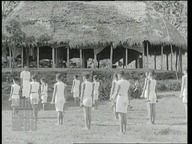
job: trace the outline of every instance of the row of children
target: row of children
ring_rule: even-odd
[[[123,71],[122,71],[114,75],[114,79],[112,83],[110,98],[112,102],[113,107],[116,118],[119,118],[120,122],[120,132],[124,134],[126,132],[127,116],[128,107],[130,104],[130,97],[128,93],[130,85],[130,81],[126,80],[125,75]],[[94,103],[98,100],[99,90],[99,83],[96,76],[94,76],[94,82],[92,82],[89,74],[83,75],[83,81],[81,85],[81,90],[80,87],[80,82],[76,75],[73,81],[73,85],[71,91],[72,92],[76,103],[79,96],[80,98],[80,105],[83,106],[84,110],[85,123],[86,129],[91,129],[91,110]],[[145,82],[143,90],[141,97],[145,97],[147,101],[149,120],[150,124],[155,124],[155,105],[157,101],[156,88],[156,83],[154,70],[146,74]],[[56,74],[56,82],[54,85],[54,89],[51,103],[55,105],[56,110],[58,113],[58,123],[59,125],[63,124],[63,110],[65,102],[65,98],[64,93],[66,85],[62,80],[61,74]],[[37,79],[36,75],[32,75],[32,80],[29,87],[30,101],[32,105],[36,121],[37,117],[39,98],[39,87],[40,89],[40,94],[42,97],[43,101],[46,101],[47,96],[45,96],[44,92],[47,92],[48,84],[45,83],[44,79],[41,79],[41,87]],[[184,75],[182,79],[181,97],[183,97],[183,103],[185,104],[186,112],[187,116],[187,71],[184,71]],[[15,78],[13,82],[11,93],[12,105],[16,104],[19,98],[19,91],[20,87],[17,83]],[[23,88],[24,91],[24,85]]]

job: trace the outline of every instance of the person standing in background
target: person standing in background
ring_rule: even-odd
[[[187,105],[188,99],[187,101],[188,97],[188,93],[187,95],[188,89],[188,82],[187,81],[188,77],[187,73],[187,69],[185,69],[183,73],[185,74],[182,76],[182,81],[181,92],[180,97],[181,97],[185,107],[186,119],[186,123],[187,121]]]
[[[80,80],[78,80],[78,75],[75,75],[74,78],[72,86],[71,93],[73,93],[73,96],[75,104],[78,104],[80,92],[79,93],[80,89],[79,91],[80,87]]]
[[[30,95],[29,91],[30,93],[30,79],[31,75],[29,71],[28,72],[28,68],[26,65],[24,68],[24,72],[23,70],[20,74],[21,83],[22,93],[22,97],[20,98],[29,98],[29,93]]]
[[[98,78],[95,74],[95,76],[93,76],[93,80],[94,90],[93,102],[95,109],[97,109],[98,101],[99,93],[100,81],[99,83]]]

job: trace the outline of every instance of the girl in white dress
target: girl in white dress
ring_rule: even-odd
[[[150,115],[149,119],[149,123],[151,124],[155,124],[155,117],[156,113],[155,110],[155,106],[157,102],[156,87],[156,80],[153,78],[155,78],[155,74],[153,70],[152,72],[149,73],[149,82],[147,99],[148,105],[149,111],[148,109],[149,113],[149,117]]]
[[[30,93],[29,95],[30,87],[30,71],[29,73],[28,68],[26,65],[24,68],[24,72],[23,70],[20,74],[21,81],[22,83],[21,88],[22,86],[22,97],[25,98],[29,98]]]
[[[32,106],[35,119],[37,121],[38,114],[38,110],[39,98],[40,100],[39,96],[40,88],[40,84],[41,83],[37,82],[37,77],[38,76],[34,75],[32,77],[32,82],[30,84],[30,101]]]
[[[120,132],[123,134],[125,134],[126,130],[127,118],[127,111],[129,102],[129,98],[127,97],[129,97],[128,93],[130,85],[129,81],[124,78],[124,73],[123,71],[119,73],[118,74],[118,79],[119,79],[117,83],[117,92],[114,98],[115,100],[117,96],[116,105],[116,111],[119,115],[120,121]]]
[[[19,94],[20,90],[20,86],[18,84],[18,79],[17,78],[13,78],[13,84],[11,85],[11,89],[9,101],[13,101],[12,102],[11,106],[13,110],[13,114],[16,114],[17,110],[16,110],[19,106],[20,98]]]
[[[41,81],[41,97],[43,106],[43,110],[45,110],[45,104],[47,103],[48,91],[48,84],[46,83],[44,78],[41,78],[40,83]]]
[[[95,107],[96,110],[97,108],[98,102],[99,92],[100,82],[99,82],[97,77],[96,74],[93,78],[94,94],[93,99],[93,103]]]
[[[188,95],[188,92],[187,94],[188,90],[188,82],[187,81],[188,77],[187,73],[187,69],[185,69],[183,73],[184,73],[183,78],[182,76],[182,81],[181,92],[180,97],[181,97],[185,107],[186,117],[186,123],[187,121],[187,105],[188,101],[187,103],[188,99],[187,101],[188,97],[187,99]]]
[[[81,97],[82,95],[81,100],[82,100],[81,103],[83,104],[84,110],[85,126],[86,129],[90,129],[91,127],[91,112],[93,97],[93,83],[89,81],[89,76],[90,78],[89,74],[85,74],[87,75],[83,76],[83,79],[84,81],[82,85],[82,90]]]
[[[61,74],[57,74],[56,77],[56,81],[57,81],[54,85],[54,89],[53,93],[52,102],[50,103],[55,104],[56,111],[58,112],[58,121],[57,125],[62,125],[63,123],[63,112],[65,101],[64,93],[65,91],[66,84],[61,80],[62,78]]]
[[[78,80],[78,75],[75,75],[74,78],[72,86],[71,93],[73,93],[74,100],[75,104],[79,104],[78,103],[80,92],[79,93],[80,86],[80,80]]]
[[[111,86],[110,96],[110,100],[113,100],[113,97],[114,99],[117,90],[117,87],[118,77],[116,72],[113,76],[112,87]],[[112,111],[114,112],[115,119],[118,119],[118,113],[116,111],[116,100],[115,98],[114,101],[112,101]]]

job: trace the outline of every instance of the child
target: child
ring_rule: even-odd
[[[48,90],[48,85],[45,81],[45,78],[41,78],[40,83],[41,81],[41,97],[43,106],[43,110],[45,110],[45,105],[47,102],[48,92],[47,94]]]
[[[97,109],[98,100],[99,92],[99,88],[100,84],[96,75],[93,77],[94,94],[93,99],[93,104],[95,105],[95,109]]]
[[[148,109],[150,117],[149,118],[149,123],[151,124],[155,124],[155,105],[157,101],[156,90],[156,84],[155,75],[154,71],[153,71],[149,73],[149,80],[148,93],[147,97],[148,105],[149,111]]]
[[[78,104],[79,94],[80,84],[80,80],[78,80],[78,75],[75,75],[74,78],[72,86],[71,93],[73,93],[74,100],[75,104]]]
[[[111,100],[114,98],[117,90],[117,87],[118,77],[116,72],[113,76],[113,77],[112,85],[110,95],[110,100]],[[116,112],[116,106],[115,108],[116,104],[116,100],[115,98],[113,102],[112,100],[112,110],[114,112],[115,118],[116,119],[118,119],[118,114]]]
[[[57,81],[54,85],[54,89],[53,93],[52,102],[50,103],[55,104],[56,111],[58,112],[58,121],[57,125],[62,125],[63,123],[63,112],[65,101],[64,93],[66,86],[66,84],[61,80],[62,78],[61,74],[57,74],[56,77],[56,81]]]
[[[32,105],[34,117],[35,117],[35,121],[37,122],[38,112],[39,96],[40,85],[38,81],[37,83],[37,77],[36,75],[32,75],[32,82],[30,82],[30,101]]]
[[[149,83],[149,73],[147,72],[145,72],[145,77],[143,90],[141,96],[141,98],[145,98],[147,101],[147,99],[148,95],[147,97],[148,93],[148,91],[149,87],[148,89]],[[150,113],[149,108],[150,110],[148,103],[147,104],[147,120],[150,116]]]
[[[180,97],[183,98],[183,102],[185,107],[186,117],[186,123],[187,121],[187,100],[188,94],[187,93],[188,89],[188,85],[187,81],[188,77],[187,73],[187,69],[185,69],[183,73],[185,74],[182,76],[182,81],[181,92]]]
[[[129,97],[128,93],[130,85],[129,81],[125,79],[124,74],[123,70],[122,72],[118,73],[118,79],[119,79],[117,83],[117,92],[114,98],[114,100],[115,100],[117,96],[116,105],[116,112],[119,113],[120,123],[120,133],[124,134],[126,133],[127,117],[127,111],[129,102],[129,98],[127,97]]]
[[[81,99],[82,101],[81,103],[83,104],[84,108],[85,125],[85,129],[90,129],[91,127],[91,109],[92,105],[93,93],[93,83],[89,81],[89,76],[90,78],[89,74],[85,74],[87,75],[83,76],[83,79],[84,81],[82,85],[82,92],[81,97],[82,95]]]
[[[13,78],[13,84],[11,85],[11,89],[10,96],[9,100],[13,102],[12,103],[11,106],[13,110],[13,111],[14,116],[17,112],[17,108],[19,105],[20,95],[19,97],[20,87],[18,84],[18,80],[19,81],[17,78]]]

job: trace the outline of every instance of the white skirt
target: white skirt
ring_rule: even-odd
[[[47,103],[47,98],[48,96],[46,94],[41,96],[42,102],[43,103]]]
[[[22,92],[22,96],[27,97],[29,97],[30,93],[30,81],[27,81],[23,80],[23,85]]]
[[[59,111],[63,112],[64,105],[65,101],[65,99],[55,99],[55,105],[56,111]]]
[[[92,99],[90,98],[85,98],[83,101],[83,105],[86,107],[92,107]]]
[[[38,93],[31,93],[30,96],[30,100],[31,104],[38,104],[39,102],[39,97]]]
[[[187,91],[188,90],[184,89],[183,94],[183,103],[187,103]]]
[[[73,96],[74,98],[78,98],[79,96],[79,91],[80,90],[77,89],[73,90]]]
[[[125,113],[127,113],[128,103],[128,97],[126,96],[119,96],[118,94],[116,102],[116,112]]]

